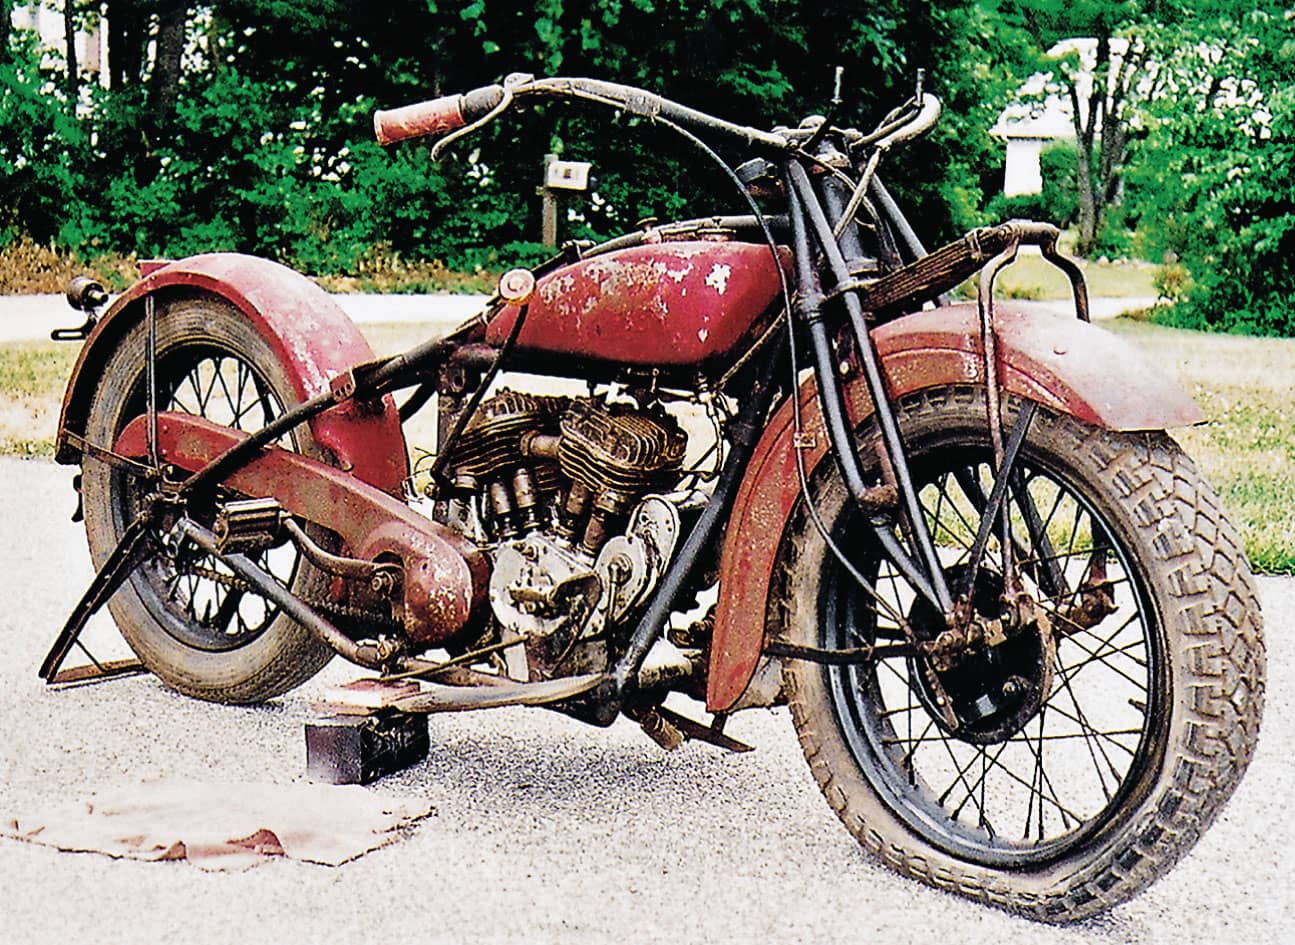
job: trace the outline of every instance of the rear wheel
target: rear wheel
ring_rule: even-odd
[[[148,669],[177,691],[211,701],[238,703],[263,701],[292,688],[314,675],[331,657],[331,651],[209,556],[164,554],[159,535],[153,535],[153,553],[136,570],[108,604],[123,635]],[[236,429],[257,430],[296,401],[289,379],[263,337],[230,305],[215,299],[195,298],[158,303],[157,332],[159,410],[189,413]],[[87,435],[91,442],[110,446],[124,425],[146,411],[146,329],[142,323],[130,331],[109,358],[88,410]],[[101,566],[139,510],[143,486],[135,476],[86,457],[82,485],[88,543],[95,567]],[[318,595],[327,588],[323,575],[300,558],[291,544],[262,552],[257,563],[300,596]],[[302,426],[279,444],[320,459],[324,453]]]
[[[793,718],[816,780],[849,830],[892,868],[928,883],[1055,922],[1081,918],[1136,895],[1184,854],[1230,796],[1253,752],[1262,706],[1264,663],[1258,606],[1244,556],[1213,495],[1174,443],[1162,433],[1109,433],[1039,410],[1025,442],[1012,492],[1010,553],[1021,573],[1021,605],[1009,610],[1003,604],[1004,560],[999,538],[992,538],[972,594],[987,640],[946,657],[895,655],[864,665],[832,668],[790,660],[786,673]],[[835,542],[879,597],[867,594],[805,515],[788,540],[778,631],[788,641],[834,649],[933,640],[945,629],[943,620],[880,555],[836,475],[815,482],[815,502]],[[970,580],[965,562],[992,479],[982,392],[967,388],[921,394],[901,405],[901,422],[927,520],[951,586]]]

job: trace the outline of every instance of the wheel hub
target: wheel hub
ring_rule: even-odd
[[[1005,601],[1003,577],[984,568],[978,573],[971,596],[969,620],[965,628],[949,630],[943,616],[930,604],[919,597],[907,617],[917,639],[929,645],[925,654],[910,657],[911,677],[918,681],[917,695],[938,725],[951,735],[973,744],[998,744],[1016,734],[1036,715],[1052,688],[1055,645],[1049,621],[1031,596]],[[945,569],[951,587],[960,587],[965,577],[964,567]]]

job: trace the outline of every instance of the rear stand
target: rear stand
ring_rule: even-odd
[[[69,617],[42,664],[38,675],[49,685],[94,682],[116,677],[143,673],[147,669],[137,659],[99,661],[79,639],[90,618],[112,595],[138,565],[146,553],[147,535],[146,518],[142,515],[130,526]],[[79,649],[91,660],[88,664],[64,670],[60,668],[74,646]]]

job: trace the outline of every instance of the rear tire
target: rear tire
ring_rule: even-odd
[[[936,672],[960,715],[952,727],[942,717],[926,659],[897,656],[860,667],[827,667],[789,659],[784,675],[793,719],[811,771],[831,806],[858,841],[894,870],[931,885],[1053,923],[1082,919],[1135,896],[1182,857],[1224,806],[1253,755],[1262,711],[1265,661],[1257,599],[1244,554],[1213,493],[1167,434],[1106,432],[1039,409],[1021,452],[1032,503],[1045,506],[1058,496],[1047,525],[1029,534],[1020,502],[1014,507],[1014,542],[1046,620],[1034,626],[1042,645],[1007,644],[970,659],[971,673]],[[932,530],[950,574],[967,536],[952,510],[966,517],[976,480],[988,483],[983,390],[955,388],[914,395],[900,406],[900,422]],[[771,616],[776,635],[789,642],[828,648],[903,640],[900,624],[872,605],[802,509],[785,542],[779,602]],[[835,471],[812,482],[815,505],[837,544],[917,633],[925,621],[910,589],[876,555]],[[1099,557],[1118,608],[1085,628],[1075,594]],[[1006,696],[1037,684],[1037,702]],[[1046,559],[1065,562],[1060,580],[1046,571]],[[995,540],[985,566],[1002,557]]]
[[[235,588],[228,572],[209,558],[181,567],[159,552],[144,561],[108,603],[124,637],[147,668],[172,688],[195,698],[226,703],[260,703],[295,687],[319,672],[333,653],[261,596]],[[239,429],[256,430],[297,401],[288,376],[263,337],[233,307],[219,299],[201,297],[157,302],[158,409],[193,413]],[[91,443],[111,445],[122,428],[146,409],[145,376],[146,328],[143,321],[129,331],[107,361],[89,407],[86,435]],[[136,478],[88,456],[83,461],[82,491],[88,544],[95,568],[101,567],[131,521],[140,496]],[[287,545],[261,554],[260,563],[301,597],[325,592],[326,578]],[[279,443],[304,454],[328,459],[303,425]],[[189,569],[222,573],[220,579],[184,572]]]

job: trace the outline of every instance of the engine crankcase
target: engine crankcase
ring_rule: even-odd
[[[590,619],[586,634],[592,636],[622,620],[636,606],[645,601],[662,577],[671,558],[680,533],[680,519],[676,507],[661,495],[644,496],[632,514],[625,534],[611,538],[600,551],[595,567],[606,591],[601,604]]]
[[[494,553],[494,565],[488,592],[492,609],[500,623],[524,639],[548,636],[570,626],[572,620],[582,625],[596,607],[602,592],[602,583],[595,571],[590,558],[543,534],[534,533],[525,537],[500,544]]]

